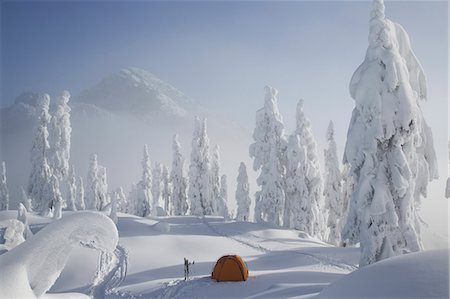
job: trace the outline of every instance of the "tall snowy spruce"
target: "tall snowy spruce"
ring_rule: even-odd
[[[237,179],[237,186],[235,196],[237,205],[237,209],[236,220],[239,221],[249,221],[249,217],[250,209],[251,199],[249,195],[249,185],[247,171],[245,163],[241,162],[239,167]]]
[[[69,164],[71,140],[71,130],[70,113],[71,109],[68,104],[70,97],[70,93],[67,91],[63,91],[60,97],[58,97],[55,111],[51,119],[49,132],[50,136],[50,164],[54,174],[61,183],[69,174]]]
[[[130,208],[129,203],[126,197],[122,187],[118,187],[114,193],[114,195],[116,198],[117,208],[119,212],[126,213],[133,213],[133,212]]]
[[[7,185],[6,172],[6,163],[3,161],[1,165],[0,180],[0,211],[7,210],[8,210],[9,206],[9,193]]]
[[[295,133],[290,135],[286,154],[287,161],[286,174],[286,197],[283,218],[283,225],[288,228],[294,228],[310,235],[314,235],[314,225],[317,212],[317,208],[311,200],[310,200],[305,176],[307,168],[305,148],[300,145],[299,136]]]
[[[34,138],[31,151],[31,169],[27,191],[32,200],[33,208],[36,212],[42,215],[48,215],[53,207],[53,200],[51,192],[53,190],[52,179],[52,171],[48,162],[48,158],[50,146],[48,140],[49,137],[48,128],[51,118],[49,112],[50,98],[48,94],[45,94],[39,98],[38,111],[38,122],[34,132]]]
[[[211,189],[213,209],[213,214],[216,215],[222,215],[219,211],[220,207],[220,199],[221,201],[220,194],[220,148],[217,144],[213,150],[212,156],[211,169]]]
[[[188,195],[190,202],[190,211],[191,215],[201,216],[206,215],[213,215],[214,211],[211,188],[211,183],[210,166],[211,160],[209,152],[209,139],[206,132],[206,118],[202,122],[197,117],[195,120],[195,126],[193,136],[191,154],[191,158],[189,170],[189,184]]]
[[[285,198],[284,187],[284,176],[285,172],[284,163],[284,157],[286,149],[286,141],[284,135],[284,127],[281,115],[278,110],[276,94],[279,92],[274,88],[269,86],[265,86],[265,100],[264,107],[256,112],[256,125],[253,134],[254,143],[250,145],[249,151],[250,155],[254,160],[253,167],[255,171],[260,170],[260,174],[257,179],[257,183],[261,190],[256,193],[255,214],[255,220],[258,222],[265,221],[277,225],[281,225],[281,221],[284,205]]]
[[[307,190],[304,194],[308,197],[300,197],[301,203],[301,210],[297,209],[295,210],[301,214],[295,216],[297,222],[307,223],[308,230],[306,232],[313,236],[320,238],[324,238],[326,234],[326,227],[324,213],[322,191],[322,177],[320,171],[319,161],[316,142],[312,130],[310,121],[305,115],[303,109],[303,100],[298,101],[296,113],[296,129],[293,135],[297,135],[301,148],[303,148],[305,155],[304,163],[301,167],[304,173],[304,180]],[[299,192],[305,192],[303,191],[301,186]],[[305,219],[298,219],[302,217],[309,217]],[[310,210],[305,212],[305,210]]]
[[[171,207],[171,215],[179,216],[180,215],[186,215],[188,208],[186,188],[187,190],[187,182],[184,176],[183,171],[184,163],[184,159],[181,153],[181,146],[178,140],[178,135],[175,135],[173,139],[173,154],[172,167],[170,175],[170,181],[172,185]]]
[[[76,211],[76,205],[77,187],[75,170],[72,164],[70,171],[69,172],[67,183],[67,197],[66,201],[67,209],[72,211]]]
[[[161,183],[162,185],[161,195],[164,205],[164,211],[165,209],[167,215],[171,215],[171,211],[170,213],[171,207],[170,203],[171,197],[171,188],[170,183],[169,172],[167,166],[164,165],[162,171]]]
[[[227,201],[228,203],[228,192],[227,177],[226,175],[222,175],[220,179],[220,186],[218,202],[217,209],[217,215],[222,216],[226,219],[226,220],[230,218],[230,214],[228,208]]]
[[[345,239],[342,238],[342,230],[346,224],[347,218],[353,216],[349,216],[349,211],[355,212],[358,210],[354,207],[350,209],[350,204],[354,205],[356,202],[351,201],[352,195],[354,191],[355,185],[355,181],[352,175],[351,166],[348,162],[343,166],[342,177],[343,182],[342,185],[342,196],[341,194],[342,202],[342,208],[343,206],[342,215],[339,225],[341,229],[341,245],[345,247],[345,246],[350,245],[355,245],[359,242],[359,238]],[[356,234],[350,234],[351,236],[356,237]]]
[[[76,209],[79,210],[84,210],[86,209],[85,202],[85,198],[83,181],[81,175],[78,179],[77,191],[76,202]]]
[[[145,145],[144,150],[142,164],[142,176],[141,180],[137,185],[135,191],[135,195],[130,198],[134,198],[135,202],[135,214],[138,216],[145,217],[151,214],[152,184],[152,174],[151,163],[147,145]]]
[[[417,210],[422,196],[426,196],[427,183],[438,176],[431,130],[426,123],[420,108],[420,101],[426,99],[426,80],[422,67],[411,49],[408,35],[401,26],[385,18],[383,0],[374,0],[371,14],[369,40],[369,44],[365,59],[355,72],[350,83],[350,93],[356,103],[349,126],[344,161],[351,164],[355,187],[351,201],[348,219],[343,231],[343,239],[360,239],[362,253],[360,267],[395,255],[421,250],[420,225]]]
[[[98,181],[98,199],[96,209],[101,212],[110,201],[108,191],[107,174],[106,167],[99,165],[98,168],[98,175],[97,173]]]
[[[162,181],[162,167],[160,163],[159,162],[155,162],[152,171],[152,190],[151,188],[152,196],[152,216],[157,216],[157,208],[159,205],[162,192],[161,193]]]
[[[89,168],[88,172],[87,181],[86,203],[86,209],[92,210],[96,210],[99,205],[100,201],[99,195],[100,191],[99,190],[100,186],[98,174],[99,168],[96,154],[92,154],[90,160]]]
[[[339,167],[339,161],[337,155],[337,149],[334,134],[334,125],[332,121],[330,121],[327,131],[326,138],[327,136],[327,149],[324,150],[325,170],[324,199],[325,197],[325,208],[328,213],[327,226],[329,230],[328,237],[328,243],[339,246],[341,243],[341,223],[340,221],[343,215],[342,186],[342,176]]]

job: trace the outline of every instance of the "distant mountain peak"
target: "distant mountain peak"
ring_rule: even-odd
[[[145,70],[137,68],[126,68],[105,78],[98,84],[80,93],[75,99],[75,101],[93,104],[104,109],[116,112],[130,113],[137,115],[146,115],[160,113],[177,116],[185,116],[189,111],[195,107],[194,101],[183,93],[168,83],[160,79],[155,75]]]

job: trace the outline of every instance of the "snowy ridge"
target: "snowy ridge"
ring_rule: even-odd
[[[166,115],[182,117],[187,115],[188,111],[194,107],[194,102],[180,91],[152,74],[144,70],[136,68],[127,68],[105,78],[98,84],[80,93],[75,99],[78,102],[89,103],[105,109],[119,113],[130,113],[136,115],[146,115],[160,112]]]

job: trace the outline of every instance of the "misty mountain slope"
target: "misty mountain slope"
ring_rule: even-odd
[[[230,203],[234,205],[235,180],[240,161],[245,161],[249,166],[251,162],[248,156],[248,146],[251,137],[249,133],[231,122],[223,119],[203,109],[180,91],[147,72],[135,69],[119,71],[77,95],[73,95],[69,105],[72,109],[71,115],[72,131],[71,163],[75,166],[76,173],[86,179],[90,156],[93,152],[98,154],[99,163],[107,168],[108,182],[110,192],[121,185],[127,193],[132,184],[140,180],[143,145],[148,144],[151,161],[158,161],[170,167],[172,158],[172,140],[175,133],[179,134],[185,161],[185,173],[187,174],[190,152],[190,148],[195,115],[208,118],[208,132],[211,148],[217,143],[221,148],[222,172],[228,176]],[[27,187],[30,168],[30,152],[33,133],[36,120],[35,104],[40,94],[32,93],[23,93],[11,106],[1,110],[1,160],[6,160],[8,185],[11,199],[11,208],[15,208],[20,198],[20,186]],[[51,94],[51,105],[53,105],[58,95]]]
[[[128,68],[120,71],[105,78],[98,84],[80,93],[78,96],[74,97],[74,101],[93,104],[99,107],[112,111],[122,113],[129,113],[141,116],[148,116],[149,114],[162,113],[168,115],[182,117],[186,116],[193,111],[196,106],[193,100],[171,85],[163,81],[154,75],[144,70],[136,68]]]

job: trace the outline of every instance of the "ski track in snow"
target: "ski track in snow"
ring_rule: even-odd
[[[195,277],[187,281],[183,280],[173,280],[162,284],[163,286],[152,292],[147,294],[138,295],[135,297],[141,297],[145,298],[150,295],[153,298],[185,298],[189,291],[196,288],[200,288],[211,285],[214,283],[209,276]],[[341,260],[335,259],[328,256],[307,253],[294,250],[281,250],[287,253],[302,255],[315,261],[327,268],[332,267],[351,272],[358,268]],[[230,234],[220,230],[218,227],[210,223],[206,217],[199,217],[199,220],[215,234],[222,237],[229,239],[254,249],[263,253],[272,253],[277,251],[275,251],[261,245]],[[248,232],[244,234],[262,242],[268,241],[286,244],[285,242],[273,239],[264,238]],[[271,295],[270,294],[272,287],[266,290],[254,296],[254,297]],[[317,293],[312,293],[301,297],[304,298],[309,298],[317,295]],[[318,285],[323,285],[319,283]]]
[[[332,266],[348,271],[353,271],[358,268],[341,260],[334,259],[328,256],[319,255],[301,252],[294,250],[284,250],[284,252],[290,253],[297,254],[309,257],[315,260],[321,264],[327,266]],[[208,227],[215,233],[220,236],[231,239],[242,244],[250,247],[256,250],[261,251],[265,253],[270,253],[274,251],[255,243],[250,242],[234,236],[222,232],[216,228],[205,218],[203,218],[203,223]],[[263,238],[254,234],[246,233],[248,235],[254,238],[259,239],[262,241],[269,241],[284,244],[286,243],[275,239],[269,239]]]

